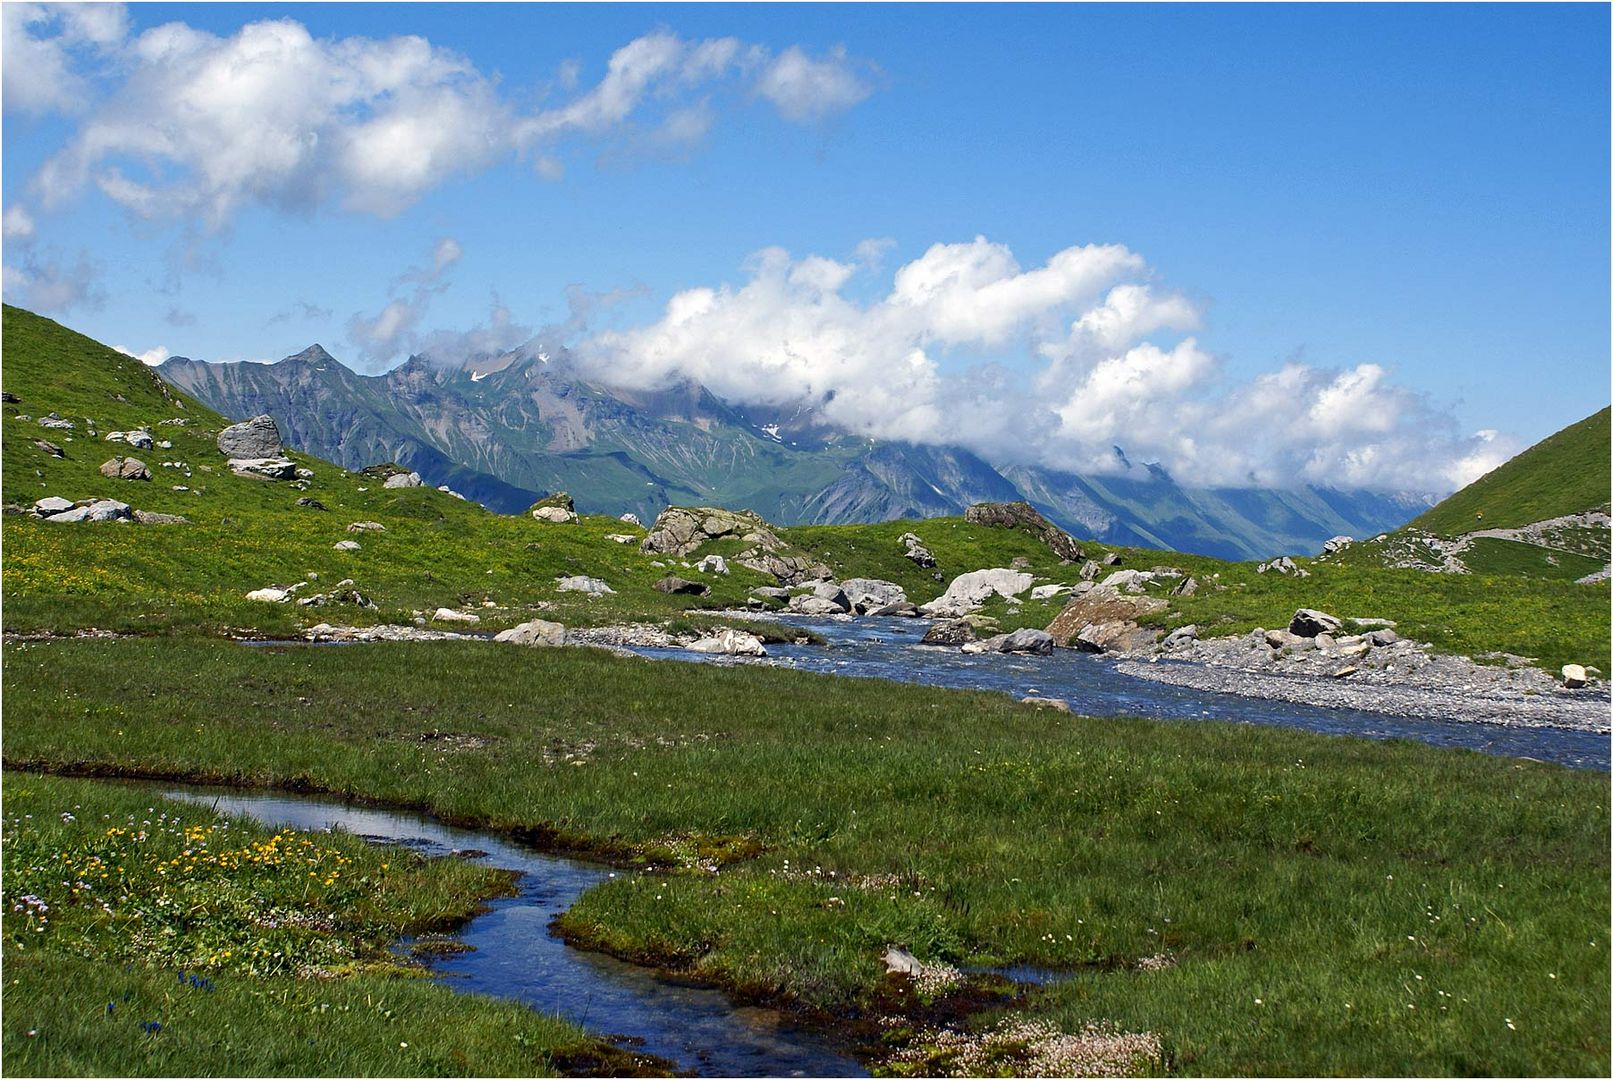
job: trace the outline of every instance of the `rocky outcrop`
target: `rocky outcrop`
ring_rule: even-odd
[[[852,609],[852,602],[842,587],[831,581],[818,583],[810,593],[793,596],[789,600],[788,609],[793,612],[810,615],[829,615],[849,613]]]
[[[725,575],[730,572],[726,561],[722,556],[714,554],[705,555],[696,565],[698,572]]]
[[[921,606],[920,611],[933,617],[956,618],[978,609],[993,594],[1013,598],[1031,588],[1033,581],[1032,574],[1002,568],[994,568],[970,572],[954,578],[943,595]]]
[[[963,645],[963,651],[967,653],[991,652],[1042,655],[1050,655],[1055,646],[1052,636],[1045,631],[1029,628],[1008,632]]]
[[[1268,562],[1259,564],[1255,569],[1258,574],[1273,572],[1288,576],[1303,578],[1310,576],[1309,572],[1296,564],[1286,555]]]
[[[493,640],[497,642],[534,647],[558,647],[566,644],[566,628],[560,623],[539,619],[535,619],[510,628],[495,634]]]
[[[389,489],[411,488],[423,486],[423,481],[419,473],[415,472],[400,473],[388,476],[384,483],[384,488]]]
[[[1083,549],[1073,538],[1053,524],[1026,501],[981,503],[969,507],[965,514],[966,521],[972,524],[1003,528],[1026,532],[1045,544],[1060,559],[1067,562],[1078,562],[1084,559]]]
[[[46,516],[44,520],[51,522],[68,524],[73,523],[119,521],[133,521],[133,513],[129,505],[115,500],[102,499],[89,501],[82,505],[74,505],[69,509]]]
[[[383,524],[371,521],[361,521],[350,523],[347,527],[348,533],[373,532],[385,532],[385,527]]]
[[[1319,634],[1335,634],[1342,626],[1342,622],[1339,618],[1323,612],[1312,609],[1298,609],[1292,619],[1288,628],[1288,633],[1304,638],[1316,638]]]
[[[1141,627],[1138,620],[1164,611],[1169,606],[1165,600],[1145,595],[1126,594],[1106,583],[1096,586],[1073,598],[1046,629],[1057,645],[1072,645],[1085,651],[1104,652],[1130,652],[1151,644],[1155,633]]]
[[[557,581],[557,591],[566,592],[572,591],[579,592],[592,596],[614,594],[615,590],[602,580],[584,575],[576,575],[562,578]]]
[[[931,625],[922,639],[921,644],[939,646],[960,646],[974,641],[976,637],[973,625],[965,619],[938,621]]]
[[[877,609],[907,602],[906,592],[900,585],[879,579],[851,578],[842,582],[841,586],[853,609],[860,613],[871,613]]]
[[[234,475],[245,478],[272,480],[286,480],[295,479],[296,467],[293,461],[285,458],[269,457],[255,457],[253,458],[233,458],[229,460],[228,465]]]
[[[1587,670],[1582,665],[1574,664],[1570,664],[1562,666],[1561,673],[1563,684],[1566,688],[1573,689],[1584,687],[1588,680]]]
[[[116,431],[110,432],[104,437],[104,441],[125,443],[136,449],[145,450],[152,450],[155,446],[155,441],[149,430],[142,429],[127,431]]]
[[[264,414],[225,428],[219,435],[217,441],[218,448],[227,458],[240,459],[261,459],[277,457],[283,452],[280,432],[271,416]]]
[[[833,572],[825,565],[807,556],[762,550],[758,548],[737,555],[733,561],[750,569],[771,575],[783,585],[798,585],[805,582],[830,578]]]
[[[832,577],[832,573],[827,566],[791,549],[762,518],[752,512],[706,507],[669,507],[661,513],[640,546],[642,552],[680,557],[692,554],[704,544],[714,540],[733,539],[753,546],[726,560],[771,575],[785,585]]]
[[[575,523],[578,519],[578,515],[574,512],[558,506],[538,506],[531,511],[531,515],[535,520],[556,524]]]

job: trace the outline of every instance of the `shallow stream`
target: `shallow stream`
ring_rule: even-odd
[[[490,900],[489,909],[452,936],[474,950],[429,959],[436,978],[457,990],[519,1000],[545,1013],[558,1014],[594,1032],[628,1036],[628,1048],[670,1059],[682,1070],[705,1076],[867,1076],[865,1068],[819,1035],[798,1026],[776,1010],[738,1006],[719,990],[679,983],[644,967],[569,947],[549,932],[549,922],[588,889],[622,870],[538,852],[493,833],[448,826],[421,815],[360,807],[322,798],[155,784],[161,794],[253,818],[273,828],[324,830],[334,827],[380,842],[403,845],[432,856],[473,849],[486,852],[486,864],[521,872],[516,895]]]

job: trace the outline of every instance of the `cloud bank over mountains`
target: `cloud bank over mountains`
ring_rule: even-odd
[[[866,261],[793,256],[777,247],[758,252],[746,263],[741,284],[686,289],[671,296],[657,322],[585,336],[574,347],[587,370],[606,383],[637,387],[693,377],[727,399],[748,404],[815,403],[823,418],[856,434],[926,443],[962,444],[998,461],[1038,463],[1077,472],[1111,472],[1117,444],[1134,460],[1160,463],[1183,483],[1274,487],[1297,482],[1388,490],[1454,489],[1504,461],[1518,447],[1490,431],[1463,439],[1450,419],[1423,396],[1396,385],[1379,363],[1334,370],[1293,362],[1241,384],[1228,378],[1222,362],[1190,333],[1202,324],[1201,304],[1157,284],[1143,257],[1117,244],[1067,247],[1039,266],[1023,269],[1007,246],[979,237],[967,243],[937,244],[895,271],[887,294],[861,301],[846,292],[855,275],[873,273]],[[1013,354],[1025,362],[1012,365],[958,358]]]

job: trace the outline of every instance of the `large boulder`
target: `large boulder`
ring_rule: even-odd
[[[730,572],[726,561],[722,556],[714,554],[708,554],[700,560],[696,566],[697,570],[704,573],[713,573],[725,575]]]
[[[1073,538],[1053,524],[1026,501],[981,503],[969,507],[965,514],[966,521],[973,524],[1024,531],[1042,542],[1062,561],[1079,562],[1085,557],[1082,548]]]
[[[116,500],[102,499],[49,516],[45,520],[57,523],[103,522],[110,521],[129,521],[133,519],[133,512],[129,505]]]
[[[1562,667],[1561,672],[1564,688],[1575,689],[1584,687],[1588,680],[1588,673],[1583,665],[1573,664],[1567,664]]]
[[[826,579],[832,577],[832,571],[825,565],[805,555],[763,550],[758,546],[737,556],[733,560],[740,565],[772,576],[783,585],[797,585],[807,582]]]
[[[552,506],[537,506],[531,510],[531,516],[536,520],[551,523],[561,524],[575,522],[579,519],[576,513],[563,507],[550,505]]]
[[[563,646],[566,642],[566,628],[560,623],[539,619],[535,619],[504,630],[494,635],[493,641],[535,647],[554,647]]]
[[[1046,629],[1057,645],[1070,645],[1090,651],[1116,652],[1133,650],[1151,642],[1154,634],[1140,627],[1139,619],[1164,611],[1168,606],[1165,600],[1151,596],[1126,594],[1106,584],[1099,584],[1072,598]]]
[[[150,481],[151,472],[144,462],[134,458],[115,457],[100,465],[100,475],[113,479]]]
[[[989,638],[964,645],[963,652],[989,652],[1049,655],[1055,647],[1052,636],[1041,630],[1026,628],[1009,633],[995,635]]]
[[[189,519],[179,515],[137,509],[132,512],[133,519],[137,524],[152,525],[179,524],[189,524]]]
[[[34,513],[47,517],[74,509],[74,502],[60,497],[52,496],[38,500],[34,505]]]
[[[894,617],[915,618],[920,617],[921,613],[916,605],[909,601],[902,601],[870,610],[867,614],[877,617]]]
[[[764,657],[768,655],[761,641],[756,636],[729,628],[723,628],[711,636],[700,639],[686,646],[686,651],[713,654]]]
[[[388,477],[384,483],[384,488],[391,489],[410,488],[423,486],[423,480],[418,472],[409,472],[405,473],[396,473]]]
[[[712,540],[730,538],[757,545],[765,552],[779,551],[787,546],[761,517],[750,511],[732,511],[720,508],[702,507],[693,508],[669,507],[658,516],[649,533],[641,543],[641,550],[649,554],[684,556],[692,553],[705,543]]]
[[[1003,568],[994,568],[970,572],[954,578],[943,595],[921,606],[920,610],[927,615],[938,617],[958,617],[978,609],[993,594],[1013,598],[1031,588],[1034,579],[1031,574]]]
[[[854,609],[861,613],[867,613],[877,609],[905,602],[907,598],[905,591],[900,585],[879,579],[851,578],[842,582],[841,587]]]
[[[1335,634],[1342,626],[1342,621],[1335,616],[1313,609],[1298,609],[1289,624],[1288,632],[1301,637],[1314,638],[1321,634]]]
[[[282,453],[281,437],[274,420],[265,414],[225,428],[219,435],[217,441],[218,448],[227,458],[240,459],[261,459],[277,457]]]

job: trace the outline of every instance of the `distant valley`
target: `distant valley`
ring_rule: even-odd
[[[1156,466],[1132,463],[1117,446],[1114,471],[1100,475],[1063,472],[1049,465],[994,464],[963,448],[876,441],[827,428],[809,409],[772,410],[731,405],[692,381],[653,392],[604,387],[583,377],[562,349],[556,355],[525,349],[450,367],[418,356],[382,375],[360,376],[316,345],[273,364],[208,363],[175,356],[157,369],[165,380],[230,417],[273,414],[290,445],[353,469],[392,460],[499,512],[517,513],[548,492],[568,490],[586,512],[639,515],[647,521],[668,505],[708,504],[752,510],[783,524],[841,524],[958,514],[975,502],[1026,499],[1067,530],[1102,542],[1172,549],[1234,560],[1314,553],[1333,535],[1369,536],[1398,527],[1433,504],[1428,496],[1307,486],[1289,489],[1187,487]]]

